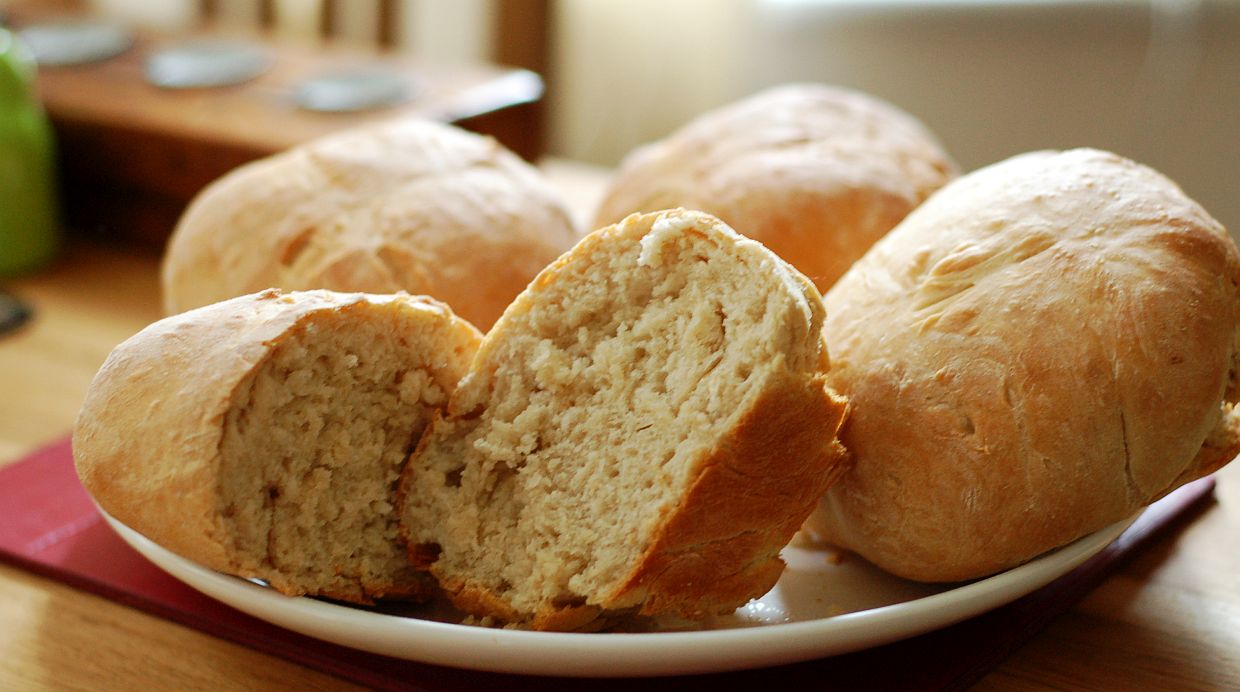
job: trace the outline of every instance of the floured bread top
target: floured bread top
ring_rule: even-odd
[[[596,226],[616,222],[631,213],[681,207],[709,212],[744,234],[763,243],[814,281],[824,292],[864,251],[931,193],[955,176],[955,166],[932,135],[914,118],[887,103],[861,93],[821,85],[801,84],[774,88],[700,116],[665,139],[640,148],[626,158],[596,213]]]
[[[535,169],[493,140],[435,122],[404,119],[342,132],[238,168],[205,188],[188,208],[171,237],[161,273],[165,308],[170,314],[269,287],[425,294],[448,303],[458,315],[486,329],[536,273],[578,239],[566,206]]]
[[[1237,338],[1240,333],[1240,254],[1224,228],[1169,180],[1152,170],[1105,151],[1079,150],[1026,154],[970,174],[936,193],[860,260],[828,293],[827,337],[833,357],[830,383],[851,399],[853,414],[842,435],[856,465],[829,493],[812,523],[825,534],[896,574],[927,580],[960,580],[1002,570],[1121,519],[1174,487],[1217,468],[1240,451],[1235,412]]]

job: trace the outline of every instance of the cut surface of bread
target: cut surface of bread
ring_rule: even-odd
[[[916,119],[892,105],[863,93],[819,84],[792,84],[771,88],[698,117],[664,139],[639,148],[626,158],[601,201],[595,224],[613,223],[632,213],[682,206],[711,213],[742,233],[762,243],[806,275],[824,292],[872,245],[934,191],[956,176],[956,166],[932,134]]]
[[[1215,470],[1240,453],[1236,371],[1240,332],[1240,253],[1223,227],[1162,174],[1111,153],[1083,149],[1025,154],[972,173],[941,189],[869,252],[828,293],[827,337],[833,357],[831,385],[849,397],[853,411],[841,435],[855,463],[829,492],[809,524],[816,531],[897,575],[925,581],[961,581],[1007,569],[1127,517],[1181,484]]]
[[[538,276],[489,333],[443,418],[436,418],[407,467],[401,485],[401,518],[414,562],[429,567],[459,608],[537,630],[595,628],[611,610],[696,617],[728,611],[769,590],[783,569],[778,554],[845,460],[835,436],[846,406],[823,386],[828,359],[820,331],[824,314],[814,286],[766,249],[705,214],[677,210],[634,217],[590,235]]]
[[[433,592],[431,580],[408,565],[394,509],[394,492],[401,469],[436,408],[444,405],[480,340],[478,332],[438,302],[407,296],[370,296],[319,291],[285,294],[272,290],[219,303],[158,322],[116,348],[93,383],[79,419],[73,444],[82,482],[107,512],[165,547],[217,570],[266,581],[284,593],[318,595],[364,603],[383,596],[421,597]]]

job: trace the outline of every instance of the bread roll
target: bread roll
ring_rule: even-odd
[[[271,290],[193,310],[155,323],[116,348],[93,381],[77,422],[72,447],[81,481],[104,510],[165,548],[213,569],[243,577],[264,579],[283,593],[319,595],[365,604],[381,596],[419,597],[431,592],[433,581],[409,567],[399,536],[392,495],[402,466],[435,408],[442,405],[466,368],[481,338],[477,331],[436,301],[404,295],[370,296],[319,291],[284,294]]]
[[[429,121],[403,120],[343,132],[238,168],[204,189],[189,206],[170,239],[162,269],[163,303],[170,314],[271,287],[430,295],[449,304],[456,313],[485,330],[535,274],[578,239],[567,209],[537,171],[491,139]]]
[[[1240,329],[1240,255],[1224,228],[1164,176],[1105,151],[1075,150],[1026,154],[972,173],[939,191],[865,255],[827,294],[827,336],[833,359],[830,384],[851,399],[852,414],[841,435],[856,463],[826,495],[809,526],[898,576],[927,581],[961,581],[1004,570],[1125,518],[1172,489],[1222,466],[1240,451],[1240,418],[1237,414],[1236,354]]]
[[[808,515],[821,492],[842,467],[843,453],[834,435],[846,407],[823,385],[827,363],[820,298],[811,283],[767,250],[703,213],[672,211],[633,217],[590,235],[538,276],[490,332],[442,418],[436,418],[402,476],[402,522],[415,564],[427,565],[459,608],[535,630],[595,628],[616,610],[697,617],[729,611],[770,589],[784,567],[777,554]]]
[[[597,212],[597,226],[617,221],[630,213],[680,206],[710,212],[745,235],[757,239],[809,277],[824,293],[864,252],[932,192],[954,177],[955,166],[934,138],[918,121],[892,106],[864,94],[826,86],[804,84],[774,88],[699,117],[665,139],[642,148],[627,157]]]

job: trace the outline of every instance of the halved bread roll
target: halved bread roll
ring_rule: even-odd
[[[481,338],[478,331],[436,301],[407,295],[373,296],[315,291],[285,294],[271,290],[199,308],[155,323],[115,348],[93,381],[78,419],[73,440],[75,461],[83,483],[104,510],[166,548],[215,570],[265,580],[283,593],[319,595],[365,604],[381,596],[421,597],[434,591],[433,581],[410,567],[399,535],[393,493],[402,467],[436,408],[443,404],[461,377]]]
[[[1240,328],[1240,253],[1224,228],[1163,175],[1113,154],[1087,149],[1022,155],[962,177],[933,196],[872,249],[826,294],[832,387],[851,398],[852,414],[841,435],[856,463],[825,496],[809,527],[897,575],[925,581],[960,581],[1004,570],[1126,517],[1179,485],[1221,467],[1240,452],[1236,373]]]
[[[886,102],[859,92],[817,84],[794,84],[773,88],[700,116],[666,138],[635,150],[624,160],[597,213],[596,226],[613,223],[631,213],[681,207],[706,211],[768,247],[811,279],[820,291],[826,291],[863,253],[929,195],[954,177],[957,168],[933,135],[913,117]]]
[[[538,630],[595,628],[612,610],[697,617],[731,610],[770,589],[783,568],[777,555],[812,509],[818,496],[843,467],[844,453],[834,436],[846,408],[825,386],[827,354],[821,333],[823,309],[812,283],[757,243],[742,237],[715,218],[696,212],[669,211],[632,217],[590,235],[540,274],[487,335],[469,372],[410,460],[401,482],[401,519],[414,562],[430,569],[457,606],[471,613]]]

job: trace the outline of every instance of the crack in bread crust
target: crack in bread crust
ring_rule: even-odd
[[[1130,516],[1168,489],[1218,467],[1238,450],[1220,411],[1234,385],[1236,339],[1240,332],[1240,252],[1226,230],[1164,175],[1106,151],[1078,150],[1024,154],[971,173],[941,189],[870,250],[827,294],[827,332],[835,363],[828,380],[856,409],[841,435],[856,461],[812,517],[810,530],[901,577],[926,581],[960,581],[994,574]],[[933,318],[921,310],[928,293],[969,285],[933,306]]]

